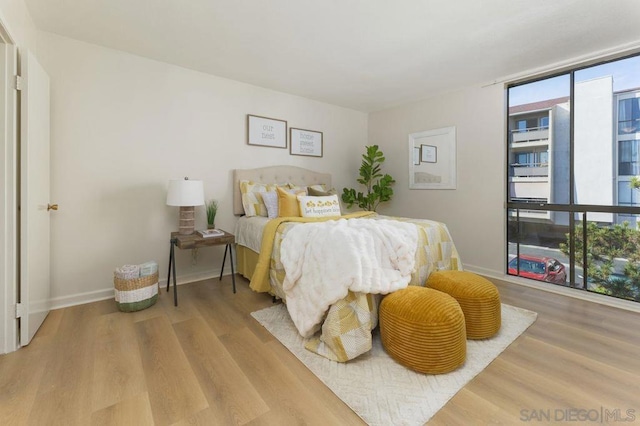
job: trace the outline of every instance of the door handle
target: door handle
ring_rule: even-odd
[[[48,204],[47,207],[47,211],[54,210],[58,211],[58,204]]]

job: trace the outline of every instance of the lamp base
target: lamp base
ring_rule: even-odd
[[[194,206],[181,206],[180,209],[179,230],[179,234],[184,235],[189,235],[194,233],[195,229],[195,210]]]

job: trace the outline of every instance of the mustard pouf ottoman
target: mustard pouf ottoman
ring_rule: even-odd
[[[466,358],[466,342],[464,314],[454,298],[436,290],[415,286],[410,286],[387,295],[382,301],[379,310],[380,335],[383,346],[389,355],[399,363],[413,370],[428,374],[438,374],[452,371],[464,363]]]
[[[501,305],[499,293],[495,285],[488,280],[471,272],[461,271],[436,271],[429,276],[424,286],[447,293],[456,299],[464,313],[466,325],[466,334],[468,339],[481,339],[490,338],[498,332],[501,326]]]

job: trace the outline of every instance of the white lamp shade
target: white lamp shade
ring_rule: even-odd
[[[200,180],[177,179],[168,181],[169,183],[166,204],[172,206],[197,206],[204,205],[204,195],[203,182]]]

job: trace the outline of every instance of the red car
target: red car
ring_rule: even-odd
[[[521,254],[519,258],[519,274],[518,271],[518,258],[513,258],[508,264],[508,274],[513,275],[518,275],[522,277],[558,284],[565,284],[567,276],[564,265],[554,258],[533,256]]]

